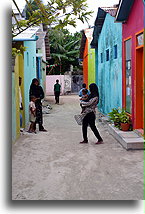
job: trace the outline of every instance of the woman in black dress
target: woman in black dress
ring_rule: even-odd
[[[42,104],[41,101],[44,97],[44,93],[43,89],[39,84],[39,82],[37,78],[34,78],[32,81],[30,88],[29,95],[30,99],[32,97],[30,96],[35,96],[37,99],[35,103],[36,107],[36,118],[35,127],[38,122],[39,126],[39,131],[45,131],[45,132],[48,130],[44,129],[43,124],[42,108]]]

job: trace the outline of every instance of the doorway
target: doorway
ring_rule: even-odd
[[[136,48],[136,104],[135,121],[135,129],[143,129],[144,127],[144,59],[143,61],[144,53],[143,46],[141,47]]]

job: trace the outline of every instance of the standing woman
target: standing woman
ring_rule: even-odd
[[[85,109],[83,113],[85,115],[82,122],[82,128],[83,136],[84,140],[81,142],[79,143],[88,143],[87,132],[88,125],[90,125],[90,127],[94,134],[98,140],[96,143],[97,144],[102,144],[103,142],[103,140],[98,131],[95,124],[96,114],[96,113],[95,109],[99,101],[99,94],[97,85],[94,83],[93,83],[89,85],[90,93],[89,97],[88,98],[88,102],[81,102],[82,105]]]
[[[39,82],[37,78],[34,78],[32,81],[30,88],[29,95],[30,99],[32,97],[30,96],[35,96],[36,98],[35,107],[36,105],[36,120],[35,127],[37,122],[39,125],[39,131],[46,131],[44,132],[48,131],[44,129],[43,124],[42,109],[42,105],[41,101],[44,97],[44,93],[43,89],[39,84]]]

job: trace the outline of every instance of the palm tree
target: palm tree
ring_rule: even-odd
[[[58,66],[53,68],[53,73],[56,74],[62,74],[70,69],[70,65],[77,66],[79,66],[78,60],[80,41],[80,33],[77,33],[73,35],[69,33],[69,31],[65,29],[66,30],[62,29],[64,30],[53,29],[49,34],[50,43],[50,47],[51,57],[52,59],[48,62],[51,64],[59,64],[59,68]]]

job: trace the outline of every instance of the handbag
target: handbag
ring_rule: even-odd
[[[74,117],[78,125],[82,125],[83,118],[84,118],[82,114],[77,114],[79,115],[74,115]]]

